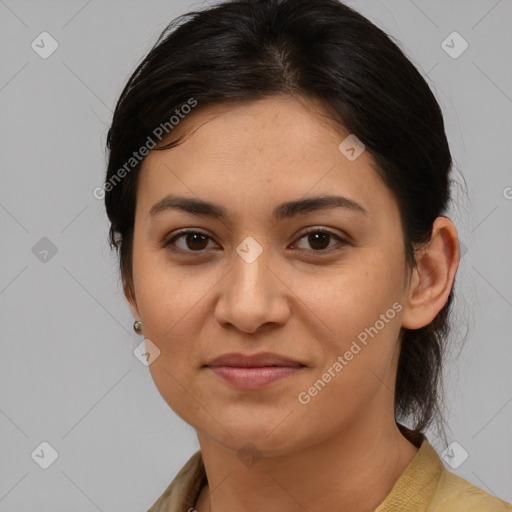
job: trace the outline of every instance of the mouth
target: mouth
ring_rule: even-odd
[[[204,366],[210,370],[217,376],[223,380],[238,388],[245,389],[259,389],[267,386],[281,379],[297,374],[302,369],[307,367],[303,364],[288,357],[266,352],[257,354],[249,355],[238,353],[225,354],[212,360]]]
[[[260,389],[280,380],[298,373],[305,366],[293,367],[278,366],[260,367],[239,367],[217,366],[215,367],[208,367],[215,375],[228,382],[232,385],[238,388],[250,390]]]
[[[208,362],[205,366],[212,367],[217,367],[221,366],[228,367],[251,368],[272,367],[291,367],[293,368],[305,366],[300,362],[286,356],[281,355],[269,352],[259,352],[261,353],[252,354],[232,353],[224,354]]]

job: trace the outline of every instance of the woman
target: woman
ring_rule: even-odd
[[[441,426],[439,382],[454,282],[460,256],[456,226],[445,216],[450,200],[449,177],[452,162],[440,109],[424,78],[385,33],[355,11],[334,0],[248,0],[222,3],[172,22],[130,78],[118,102],[108,136],[109,159],[104,199],[111,224],[110,241],[119,251],[124,291],[135,319],[134,329],[144,338],[144,353],[156,386],[168,405],[196,430],[200,447],[149,511],[316,511],[328,509],[354,511],[507,511],[511,506],[447,470],[423,432],[434,420]]]

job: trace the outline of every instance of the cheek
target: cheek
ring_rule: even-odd
[[[384,257],[381,260],[364,263],[335,271],[332,276],[308,291],[308,281],[303,279],[301,285],[300,296],[311,308],[324,335],[318,337],[318,353],[322,354],[321,363],[314,373],[311,385],[320,380],[318,387],[321,402],[327,403],[342,399],[346,406],[359,407],[360,403],[377,392],[383,382],[388,382],[395,376],[391,364],[397,345],[401,324],[402,299],[400,285],[402,278],[400,265],[390,266]]]
[[[201,308],[202,299],[206,296],[214,284],[214,277],[211,272],[203,271],[196,266],[179,266],[171,264],[170,258],[166,257],[165,249],[148,249],[141,249],[134,254],[133,270],[138,307],[143,323],[146,327],[144,333],[158,341],[162,349],[177,349],[188,346],[183,343],[169,343],[173,341],[194,334],[194,328],[187,324],[188,317],[194,314],[194,309]]]
[[[400,318],[402,306],[393,296],[385,284],[371,280],[358,279],[353,275],[342,284],[353,285],[341,290],[334,285],[329,294],[329,299],[318,304],[318,313],[333,332],[328,336],[318,338],[318,352],[322,354],[322,362],[312,373],[306,385],[300,390],[301,394],[296,407],[301,416],[304,431],[322,430],[324,436],[330,435],[349,425],[357,417],[373,402],[377,394],[387,402],[393,400],[393,381],[396,370],[392,364],[395,351],[399,349],[397,340],[400,332]],[[321,427],[316,418],[323,418]]]
[[[196,281],[185,282],[181,280],[172,280],[169,276],[161,275],[154,271],[153,277],[147,279],[137,290],[139,309],[145,327],[144,335],[153,340],[159,346],[160,350],[170,356],[179,354],[183,362],[188,362],[186,355],[194,350],[194,340],[200,340],[201,322],[193,320],[204,307],[204,301],[209,289],[203,282],[200,286]]]
[[[396,269],[387,269],[383,261],[368,264],[362,263],[333,270],[314,282],[305,277],[295,281],[299,283],[294,291],[310,308],[317,320],[324,328],[325,332],[338,351],[343,350],[350,341],[379,321],[378,327],[382,327],[380,321],[381,315],[385,315],[386,327],[390,324],[389,320],[394,320],[397,315],[397,305],[393,310],[393,304],[401,300],[400,287],[401,279],[400,272]]]
[[[208,292],[212,287],[215,281],[208,286],[209,280],[196,278],[184,278],[175,272],[162,270],[154,266],[144,278],[141,274],[137,292],[139,308],[144,327],[144,336],[150,339],[160,349],[160,354],[149,367],[152,378],[160,394],[174,412],[189,424],[194,425],[198,418],[202,418],[205,413],[200,404],[208,403],[203,390],[196,382],[203,355],[199,343],[204,337],[204,316],[203,311]]]

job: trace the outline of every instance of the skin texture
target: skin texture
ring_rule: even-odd
[[[142,322],[143,336],[159,347],[160,355],[149,367],[158,391],[173,410],[197,431],[209,483],[196,504],[197,511],[272,511],[322,510],[371,511],[380,504],[418,451],[395,427],[393,396],[402,326],[414,330],[430,323],[447,300],[460,259],[456,228],[447,217],[436,218],[431,242],[417,252],[418,267],[409,274],[405,261],[403,234],[396,200],[372,167],[373,160],[367,150],[351,162],[337,147],[349,133],[328,120],[320,104],[310,100],[278,96],[248,103],[198,108],[171,132],[172,137],[188,133],[184,143],[167,151],[152,151],[144,160],[138,182],[133,255],[133,290],[125,280],[125,293],[134,317]],[[307,367],[260,390],[237,389],[203,367],[209,360],[227,352],[255,353],[268,350],[297,360]],[[324,194],[342,195],[358,202],[369,212],[365,215],[345,208],[319,210],[276,222],[271,211],[280,203]],[[297,400],[347,351],[360,333],[374,324],[397,302],[402,308],[367,343],[306,405]],[[148,217],[151,206],[169,193],[213,202],[229,210],[228,222],[171,209]],[[260,244],[263,253],[249,264],[235,250],[250,235]],[[212,238],[196,241],[183,237],[167,248],[162,244],[183,228],[199,230]],[[306,227],[327,230],[347,240],[345,245],[334,237],[317,243],[301,233]],[[237,456],[246,443],[252,443],[256,463],[248,466]]]

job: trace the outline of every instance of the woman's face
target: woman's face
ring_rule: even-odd
[[[184,131],[190,135],[184,143],[170,150],[151,152],[143,162],[138,184],[133,253],[134,315],[142,321],[144,337],[158,347],[160,354],[149,366],[155,385],[170,407],[199,433],[235,450],[250,442],[265,453],[282,454],[313,445],[342,431],[394,420],[393,397],[401,324],[407,292],[403,237],[397,201],[372,168],[370,154],[353,145],[338,146],[350,134],[327,122],[318,104],[285,97],[275,97],[241,105],[196,109],[172,131],[173,138]],[[301,363],[302,367],[288,371],[285,377],[259,387],[235,385],[205,365],[215,357],[234,352],[249,354],[272,352]],[[150,209],[169,195],[211,203],[226,211],[224,218],[174,207]],[[356,203],[313,209],[281,206],[324,196],[340,196]],[[200,231],[200,235],[184,235],[165,246],[182,230]]]

